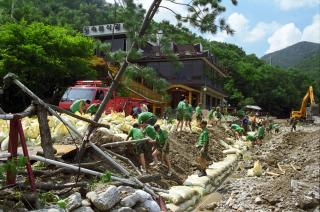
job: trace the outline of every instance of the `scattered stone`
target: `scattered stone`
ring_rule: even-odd
[[[311,197],[306,196],[302,196],[304,197],[300,198],[299,203],[299,208],[304,209],[311,209],[317,207],[319,205],[319,201],[318,201],[315,199]]]
[[[132,194],[122,199],[120,203],[121,206],[130,207],[132,207],[139,201],[143,202],[143,200],[141,200],[141,197],[139,194],[135,193]]]
[[[254,201],[256,203],[254,204],[259,204],[263,203],[263,201],[259,195],[258,197],[256,197]]]
[[[120,201],[121,197],[121,195],[118,189],[114,186],[110,186],[106,191],[99,194],[94,193],[90,192],[86,195],[89,200],[90,198],[90,200],[96,208],[102,211],[106,211],[110,209]]]
[[[149,212],[159,212],[161,211],[159,205],[153,200],[148,200],[144,201],[143,204],[142,202],[140,206],[141,206],[147,209],[148,211]]]
[[[78,192],[77,192],[73,194],[68,197],[66,201],[67,201],[67,203],[66,207],[68,211],[71,211],[81,206],[82,202],[81,194]]]
[[[66,210],[65,209],[57,208],[46,208],[48,209],[43,209],[31,211],[32,212],[66,212]]]
[[[152,200],[152,196],[148,193],[142,190],[137,190],[134,192],[140,196],[140,199],[145,200]]]
[[[85,206],[81,206],[83,207],[80,207],[72,211],[73,212],[94,212],[94,211],[91,207]]]
[[[211,204],[207,204],[205,207],[205,209],[209,210],[213,210],[217,207],[217,203],[209,203]]]
[[[135,192],[136,190],[133,188],[129,186],[119,186],[118,189],[121,193],[127,194],[131,194]]]
[[[134,207],[134,210],[137,212],[148,212],[148,209],[144,208],[145,207],[137,206],[139,207]]]
[[[82,199],[82,206],[91,206],[91,204],[89,200],[88,199],[84,199],[83,201]]]
[[[117,212],[133,212],[136,210],[131,209],[133,208],[127,207],[123,207],[119,209],[118,208]]]

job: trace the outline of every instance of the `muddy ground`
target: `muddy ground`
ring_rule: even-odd
[[[288,128],[279,134],[273,135],[271,139],[267,137],[261,147],[255,147],[252,151],[248,151],[244,156],[244,160],[239,163],[239,169],[230,177],[225,182],[217,191],[219,196],[222,200],[216,204],[211,204],[211,210],[206,211],[305,211],[320,211],[320,127],[310,126],[299,126],[297,132],[289,132]],[[260,177],[247,177],[246,174],[248,169],[252,168],[255,160],[260,160],[263,168],[263,175]]]
[[[168,170],[166,165],[162,164],[157,167],[149,166],[147,168],[147,174],[160,174],[162,179],[154,183],[150,183],[166,189],[171,186],[176,185],[181,185],[188,176],[195,172],[197,168],[196,161],[197,154],[198,150],[195,146],[199,134],[195,133],[187,132],[174,132],[169,134],[170,150],[170,160],[172,165],[173,171],[173,175],[170,177],[167,176]],[[209,144],[209,156],[213,161],[217,161],[222,160],[223,156],[222,152],[224,148],[219,142],[219,140],[223,140],[228,136],[225,131],[222,127],[210,127],[209,130],[210,143]],[[117,153],[125,156],[132,160],[135,165],[138,166],[137,158],[134,154],[132,146],[128,145],[129,146],[110,149]],[[117,161],[127,168],[132,174],[137,174],[132,167],[120,160],[114,157]],[[88,154],[94,160],[98,160],[97,155],[92,152]],[[146,156],[148,164],[152,161],[151,153]],[[101,141],[99,141],[99,137],[102,137],[96,135],[94,139],[97,143],[101,144]],[[112,167],[107,167],[113,170],[111,171],[117,173],[116,169],[115,171]]]

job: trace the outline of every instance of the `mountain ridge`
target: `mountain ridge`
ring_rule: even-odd
[[[318,43],[309,42],[305,41],[302,41],[290,46],[280,50],[264,55],[264,56],[260,58],[265,61],[265,62],[274,66],[279,66],[285,68],[293,68],[297,66],[302,63],[304,61],[317,54],[320,54],[320,44]]]

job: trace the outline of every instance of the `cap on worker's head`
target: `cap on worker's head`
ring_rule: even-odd
[[[138,123],[134,123],[133,126],[135,128],[139,128],[139,124]]]
[[[207,121],[203,120],[201,121],[201,125],[206,126],[207,125]]]
[[[157,125],[154,125],[154,129],[156,130],[160,129],[160,125],[159,124],[155,124]]]

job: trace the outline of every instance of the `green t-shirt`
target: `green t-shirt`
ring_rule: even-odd
[[[184,111],[186,107],[186,103],[184,101],[180,101],[178,105],[177,106],[177,110],[183,112]]]
[[[147,121],[150,117],[154,116],[153,113],[149,112],[143,112],[139,114],[138,117],[138,123],[141,124]]]
[[[215,111],[216,110],[212,109],[209,111],[208,118],[211,119],[213,118],[213,115]]]
[[[199,136],[198,141],[196,145],[197,147],[201,147],[205,146],[208,142],[209,140],[209,136],[207,128],[203,129]]]
[[[239,133],[240,133],[244,132],[244,128],[240,127],[238,127],[234,130]]]
[[[153,127],[150,125],[148,125],[143,131],[143,133],[144,135],[149,137],[154,140],[155,138],[156,140],[157,134],[157,133],[154,128],[155,127]]]
[[[193,110],[192,105],[190,104],[186,104],[186,112],[192,114]]]
[[[238,124],[232,124],[231,127],[231,129],[235,130],[240,127]]]
[[[258,129],[258,137],[259,137],[263,138],[265,134],[265,131],[264,127],[260,126]]]
[[[132,128],[129,133],[128,136],[129,138],[130,136],[133,140],[142,139],[144,138],[143,132],[138,128]]]
[[[85,108],[85,100],[83,99],[77,99],[79,100],[75,100],[72,104],[71,103],[70,110],[74,113],[81,110],[80,109],[81,106],[83,111]]]
[[[197,114],[201,114],[202,112],[201,107],[199,106],[197,106],[196,109],[195,109]]]
[[[97,104],[92,104],[88,107],[87,112],[92,113],[96,113],[97,109],[98,111],[99,105]]]
[[[168,136],[168,132],[165,130],[160,129],[160,130],[157,134],[156,140],[159,144],[164,145],[166,143]]]

